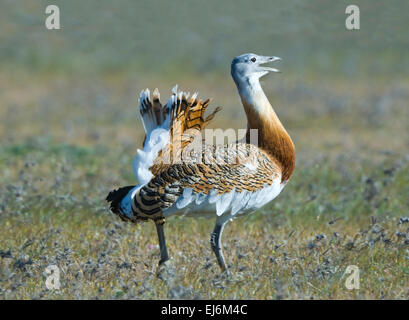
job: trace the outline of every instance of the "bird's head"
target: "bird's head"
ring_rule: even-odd
[[[247,81],[254,78],[258,79],[263,76],[270,72],[280,72],[279,70],[272,67],[262,66],[267,63],[281,60],[281,58],[274,56],[262,56],[255,54],[251,53],[247,53],[234,58],[231,65],[231,74],[234,80],[237,84],[243,81]]]

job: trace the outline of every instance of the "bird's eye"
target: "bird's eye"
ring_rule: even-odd
[[[256,58],[254,57],[252,58],[251,59],[251,60],[253,63],[256,62]]]

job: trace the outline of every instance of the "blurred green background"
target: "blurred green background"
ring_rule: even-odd
[[[267,55],[272,54],[283,57],[286,73],[290,70],[299,74],[310,72],[318,73],[329,72],[340,75],[357,76],[364,72],[371,75],[406,74],[409,70],[409,2],[404,0],[378,1],[333,1],[325,0],[307,1],[299,0],[291,1],[277,0],[245,1],[241,0],[211,1],[154,0],[150,1],[120,0],[116,1],[96,0],[47,1],[41,0],[23,1],[3,0],[0,5],[0,66],[9,65],[37,70],[48,69],[81,72],[92,70],[138,70],[164,72],[176,70],[180,72],[228,72],[232,57],[245,52],[254,52]],[[62,31],[48,31],[44,26],[45,6],[55,4],[60,7]],[[350,4],[359,5],[361,13],[361,31],[347,31],[345,27],[345,7]]]

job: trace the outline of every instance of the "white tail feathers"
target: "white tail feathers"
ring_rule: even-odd
[[[137,179],[139,184],[144,184],[149,182],[152,177],[151,171],[149,170],[159,153],[170,141],[170,129],[173,119],[177,116],[177,111],[183,100],[187,100],[190,94],[182,92],[178,92],[178,87],[176,84],[172,90],[172,94],[165,107],[163,107],[160,101],[160,94],[157,87],[153,92],[151,101],[150,90],[146,89],[141,91],[139,100],[140,104],[140,112],[144,128],[146,135],[144,145],[142,150],[138,149],[132,165],[133,171]],[[196,100],[197,93],[192,96]]]
[[[172,90],[172,94],[165,106],[161,106],[159,90],[155,89],[151,100],[149,88],[144,90],[140,93],[140,112],[144,128],[146,135],[144,143],[143,150],[139,150],[133,162],[133,170],[137,178],[139,183],[147,183],[153,177],[150,168],[159,154],[169,143],[172,138],[172,146],[176,145],[178,152],[184,148],[190,141],[185,138],[182,142],[182,134],[188,130],[195,130],[199,133],[213,117],[220,108],[216,108],[216,110],[205,119],[204,114],[208,105],[210,100],[203,101],[197,99],[197,93],[193,94],[189,100],[190,94],[182,91],[178,92],[177,84]]]
[[[137,154],[134,158],[132,166],[133,171],[137,180],[139,184],[145,184],[149,182],[153,176],[152,171],[151,173],[150,168],[153,164],[160,151],[169,143],[170,139],[169,131],[162,128],[155,128],[147,137],[143,149],[144,150],[137,150]]]
[[[161,106],[158,97],[158,92],[156,88],[153,93],[154,99],[153,98],[154,103],[152,104],[150,97],[150,89],[146,89],[141,91],[139,100],[140,104],[140,112],[145,132],[148,136],[163,120],[163,111]],[[159,103],[155,103],[155,101],[159,102]]]
[[[139,100],[140,104],[140,112],[145,132],[148,137],[154,129],[160,127],[169,130],[172,122],[183,100],[191,102],[196,101],[198,93],[194,93],[189,101],[190,92],[187,93],[182,91],[178,92],[178,85],[175,85],[172,90],[172,94],[164,108],[160,102],[160,94],[157,88],[153,91],[152,101],[150,95],[150,90],[146,89],[141,91]]]

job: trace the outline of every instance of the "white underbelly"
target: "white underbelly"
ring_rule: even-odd
[[[277,197],[285,185],[285,183],[281,183],[281,179],[276,178],[271,185],[267,185],[262,189],[253,192],[247,191],[237,192],[233,189],[229,194],[218,195],[215,189],[208,194],[194,194],[191,188],[185,189],[183,193],[175,203],[170,207],[162,212],[165,217],[173,215],[199,216],[206,217],[217,217],[223,215],[228,215],[233,217],[239,214],[248,214],[260,208],[270,202]]]

